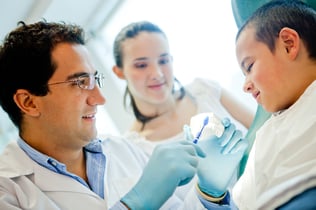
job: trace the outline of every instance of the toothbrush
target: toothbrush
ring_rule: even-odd
[[[194,144],[197,144],[200,137],[205,127],[208,123],[209,122],[209,118],[207,115],[203,122],[202,128],[201,129],[197,134],[193,141]]]

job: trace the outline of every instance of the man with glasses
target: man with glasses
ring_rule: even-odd
[[[185,140],[171,145],[165,145],[157,148],[149,160],[138,148],[121,138],[109,138],[101,141],[97,139],[96,120],[97,106],[105,104],[105,99],[101,93],[104,77],[101,72],[96,71],[89,57],[89,53],[85,46],[84,31],[78,26],[41,21],[33,24],[27,25],[23,23],[8,35],[0,49],[0,104],[7,113],[19,131],[19,137],[16,142],[10,143],[0,156],[0,209],[94,209],[157,209],[164,204],[167,199],[173,200],[173,206],[167,208],[204,209],[205,198],[198,197],[193,189],[186,202],[179,201],[173,194],[176,187],[188,183],[196,173],[199,156],[204,157],[204,153],[199,146]]]
[[[72,83],[78,85],[79,88],[83,89],[92,90],[95,86],[96,82],[100,88],[102,88],[104,84],[104,76],[102,73],[98,74],[97,75],[97,71],[95,74],[91,74],[83,73],[83,74],[79,76],[77,75],[73,75],[69,80],[60,82],[49,83],[48,85],[53,85],[67,83]]]

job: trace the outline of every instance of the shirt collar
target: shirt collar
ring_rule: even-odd
[[[36,150],[26,143],[22,138],[18,138],[17,142],[21,149],[25,152],[26,152],[29,157],[39,164],[55,172],[62,171],[66,170],[66,166],[62,163],[53,158],[46,155]],[[88,152],[97,153],[102,153],[101,140],[95,139],[97,140],[94,140],[84,147],[84,150]]]

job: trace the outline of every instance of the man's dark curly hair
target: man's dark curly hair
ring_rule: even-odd
[[[56,65],[52,60],[51,54],[57,44],[62,43],[71,43],[85,45],[84,32],[82,28],[76,25],[61,23],[56,23],[44,21],[31,24],[26,24],[23,22],[19,22],[18,27],[6,36],[3,43],[0,47],[0,104],[7,113],[15,125],[21,130],[22,114],[19,108],[15,103],[13,97],[18,89],[25,89],[37,96],[45,96],[49,91],[47,83],[56,69]]]

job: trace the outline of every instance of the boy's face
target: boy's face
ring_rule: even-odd
[[[260,104],[269,112],[276,112],[288,108],[292,103],[288,100],[291,96],[290,86],[294,85],[289,82],[288,70],[291,64],[286,54],[286,49],[282,46],[282,42],[277,38],[275,53],[271,52],[267,45],[262,42],[258,42],[255,38],[255,30],[250,27],[246,27],[239,37],[236,43],[236,52],[237,60],[245,77],[245,82],[243,88],[245,92],[252,94],[256,101]]]

